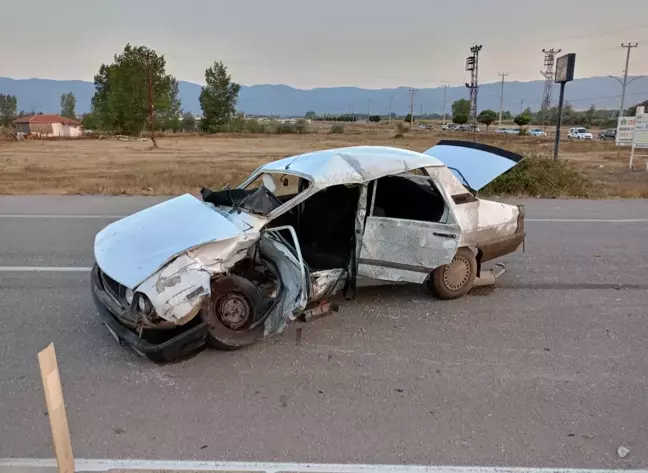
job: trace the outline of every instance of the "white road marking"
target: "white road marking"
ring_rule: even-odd
[[[21,266],[0,266],[0,272],[87,272],[91,271],[92,267],[43,267]]]
[[[311,473],[428,473],[588,473],[621,472],[648,473],[648,470],[606,469],[537,468],[515,467],[485,467],[475,466],[471,467],[407,465],[331,464],[242,462],[188,461],[140,460],[117,460],[75,459],[75,472],[105,472],[109,470],[156,471],[200,471],[229,472],[259,472],[276,473],[280,472]],[[55,459],[0,459],[0,473],[55,473],[57,469]]]
[[[570,223],[644,223],[648,222],[648,218],[640,219],[572,219],[550,218],[541,219],[525,218],[525,222],[547,222]]]
[[[0,218],[7,219],[117,219],[124,218],[126,215],[81,215],[61,214],[63,215],[55,214],[0,214]]]

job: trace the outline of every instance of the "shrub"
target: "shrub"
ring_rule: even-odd
[[[497,178],[480,192],[487,195],[507,195],[541,197],[559,197],[563,196],[582,197],[588,197],[594,195],[594,188],[591,180],[563,160],[553,160],[550,156],[532,155],[527,157],[520,163],[509,171]]]
[[[394,135],[394,139],[400,139],[404,138],[404,134],[399,132]]]
[[[309,129],[309,126],[307,121],[303,119],[299,119],[301,120],[298,120],[294,127],[297,133],[300,134],[304,134],[308,133]]]
[[[278,134],[293,134],[297,133],[297,131],[296,126],[290,123],[280,123],[277,125],[276,132]]]
[[[407,127],[402,123],[398,122],[397,125],[398,134],[403,134],[407,131]]]
[[[330,130],[330,134],[343,134],[345,130],[344,124],[340,123],[337,123],[333,124]]]

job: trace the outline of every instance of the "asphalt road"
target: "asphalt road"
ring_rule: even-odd
[[[93,313],[87,273],[0,271],[0,457],[53,457],[36,354],[50,342],[54,342],[59,361],[75,456],[89,458],[121,458],[382,463],[409,464],[601,468],[645,468],[648,464],[648,410],[646,401],[648,354],[648,201],[571,201],[527,201],[527,251],[503,258],[509,269],[494,289],[481,289],[457,301],[439,302],[415,286],[360,290],[356,300],[343,305],[339,314],[305,325],[300,345],[293,330],[234,354],[207,350],[179,364],[156,365],[119,346]],[[152,204],[155,198],[99,197],[1,197],[0,202],[0,266],[90,267],[94,234],[112,219]],[[619,444],[631,449],[625,460],[615,454]]]

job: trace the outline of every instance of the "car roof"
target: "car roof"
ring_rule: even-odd
[[[421,153],[393,147],[379,146],[357,146],[316,151],[281,159],[261,166],[257,171],[264,172],[279,172],[291,174],[297,174],[310,180],[314,186],[321,188],[342,184],[364,183],[384,176],[397,174],[425,167],[438,167],[445,166],[442,162],[431,156]]]

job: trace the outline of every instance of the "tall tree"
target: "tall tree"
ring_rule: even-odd
[[[456,115],[461,115],[470,116],[470,101],[466,99],[460,99],[453,102],[451,108],[453,117]]]
[[[212,66],[205,71],[205,77],[206,85],[202,87],[199,99],[200,104],[203,114],[200,124],[203,131],[212,132],[218,131],[219,127],[228,123],[234,116],[236,112],[236,105],[240,89],[240,85],[232,81],[231,77],[227,72],[226,66],[221,62],[215,62]]]
[[[458,124],[460,125],[465,124],[468,122],[468,114],[464,114],[458,113],[460,114],[453,114],[452,119],[453,123]]]
[[[522,127],[530,123],[532,118],[530,115],[527,115],[523,113],[523,114],[518,115],[514,118],[514,122],[519,126]]]
[[[123,52],[114,56],[114,62],[108,65],[102,64],[94,79],[95,91],[91,104],[93,112],[103,128],[125,134],[137,135],[147,126],[149,113],[148,82],[150,69],[152,97],[155,122],[163,122],[180,113],[180,103],[178,97],[178,83],[173,76],[166,74],[166,62],[163,56],[144,46],[133,46],[127,43]]]
[[[8,126],[11,124],[12,120],[16,118],[17,114],[17,99],[15,95],[10,95],[0,94],[0,125],[4,126]]]
[[[72,119],[76,119],[76,99],[72,92],[66,94],[62,94],[60,98],[61,112],[61,116]]]
[[[486,125],[487,131],[488,133],[488,129],[491,124],[496,120],[497,116],[496,112],[492,110],[486,109],[488,110],[483,110],[478,116],[477,118],[478,122],[482,123],[482,124]]]

